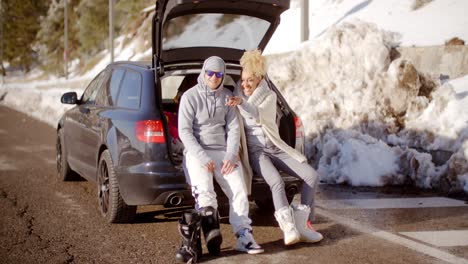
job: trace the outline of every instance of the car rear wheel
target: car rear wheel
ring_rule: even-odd
[[[102,154],[99,163],[97,179],[99,207],[102,214],[109,223],[122,223],[131,222],[134,218],[136,214],[137,206],[130,206],[126,204],[121,196],[114,168],[109,151],[105,150]]]
[[[77,174],[73,172],[69,166],[66,156],[66,147],[64,143],[63,129],[59,129],[57,133],[56,148],[56,159],[58,175],[59,179],[63,181],[67,181],[76,180],[79,178]]]

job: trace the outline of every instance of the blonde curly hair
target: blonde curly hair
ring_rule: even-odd
[[[244,53],[240,60],[240,65],[242,66],[243,70],[244,71],[248,72],[259,78],[263,78],[266,74],[265,59],[262,55],[260,51],[261,50],[255,49],[257,50],[245,51]]]

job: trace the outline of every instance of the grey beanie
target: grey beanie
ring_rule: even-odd
[[[204,70],[209,70],[217,72],[221,72],[224,73],[225,71],[225,63],[223,59],[217,56],[212,56],[208,58],[207,58],[204,63]]]

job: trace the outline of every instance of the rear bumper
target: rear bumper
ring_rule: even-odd
[[[175,206],[190,205],[194,205],[194,200],[192,196],[190,187],[186,181],[185,175],[181,167],[176,167],[171,164],[167,164],[163,165],[154,163],[147,163],[134,166],[116,168],[117,175],[120,193],[122,197],[127,205],[163,205],[167,207]],[[252,191],[249,200],[272,200],[270,188],[263,178],[256,176],[252,182]],[[291,198],[301,190],[302,186],[302,180],[282,173],[282,177],[285,184],[287,198]],[[220,190],[216,190],[220,194],[218,197],[220,203],[227,202],[225,195]]]
[[[186,179],[182,169],[171,164],[146,163],[133,166],[116,168],[116,172],[118,180],[120,193],[126,204],[131,205],[148,205],[152,204],[156,205],[175,206],[186,205],[193,204],[193,199],[191,194],[190,187],[186,182]]]
[[[260,200],[264,201],[272,199],[271,191],[269,186],[263,178],[256,176],[252,182],[252,191],[250,196],[250,200]],[[295,194],[299,193],[302,187],[303,180],[288,175],[283,173],[281,173],[282,178],[285,184],[286,196],[289,198],[293,198]]]
[[[271,191],[269,186],[263,178],[259,176],[255,175],[252,181],[251,195],[249,195],[249,201],[261,202],[265,204],[270,203],[273,207],[272,196]],[[297,178],[281,173],[283,180],[285,184],[286,194],[288,199],[292,200],[296,194],[300,191],[302,187],[303,181]],[[229,214],[229,203],[228,199],[225,195],[217,185],[215,185],[215,189],[217,192],[218,207],[221,208],[221,215],[226,216]]]

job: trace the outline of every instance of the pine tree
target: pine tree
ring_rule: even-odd
[[[64,9],[65,5],[64,0],[52,0],[51,2],[46,16],[41,19],[39,31],[36,38],[36,45],[39,51],[41,66],[45,71],[59,75],[64,75],[64,69]],[[79,56],[78,51],[79,43],[77,38],[78,26],[78,18],[76,10],[80,0],[68,0],[67,4],[68,12],[68,56],[70,60]]]
[[[4,5],[2,1],[3,0],[0,0],[0,73],[3,77],[6,74],[3,62],[4,62],[4,20],[5,16],[4,9]]]
[[[79,16],[78,25],[79,25],[78,32],[78,39],[80,43],[79,51],[82,58],[86,59],[95,54],[99,51],[107,47],[109,16],[109,0],[81,0],[78,6],[77,11]]]
[[[117,24],[121,26],[122,31],[127,32],[135,32],[145,18],[144,14],[141,13],[143,9],[150,6],[155,7],[155,0],[135,0],[133,1],[121,0],[116,3],[115,7]]]
[[[2,4],[0,20],[3,24],[4,50],[3,54],[4,60],[12,66],[19,66],[28,70],[35,61],[39,62],[42,68],[47,71],[59,75],[64,74],[64,0],[0,0]],[[70,61],[77,58],[81,58],[81,64],[85,65],[91,57],[103,49],[108,48],[109,24],[109,0],[68,0],[68,57]],[[119,35],[122,29],[126,32],[135,32],[147,15],[140,12],[146,7],[154,5],[154,0],[115,0],[115,36]]]
[[[7,61],[12,67],[19,67],[25,71],[29,71],[32,65],[36,62],[37,54],[33,47],[34,40],[39,29],[39,20],[41,16],[45,14],[47,5],[45,0],[24,0],[20,1],[10,0],[2,0],[2,18],[3,34],[2,38],[3,44],[3,60]]]

